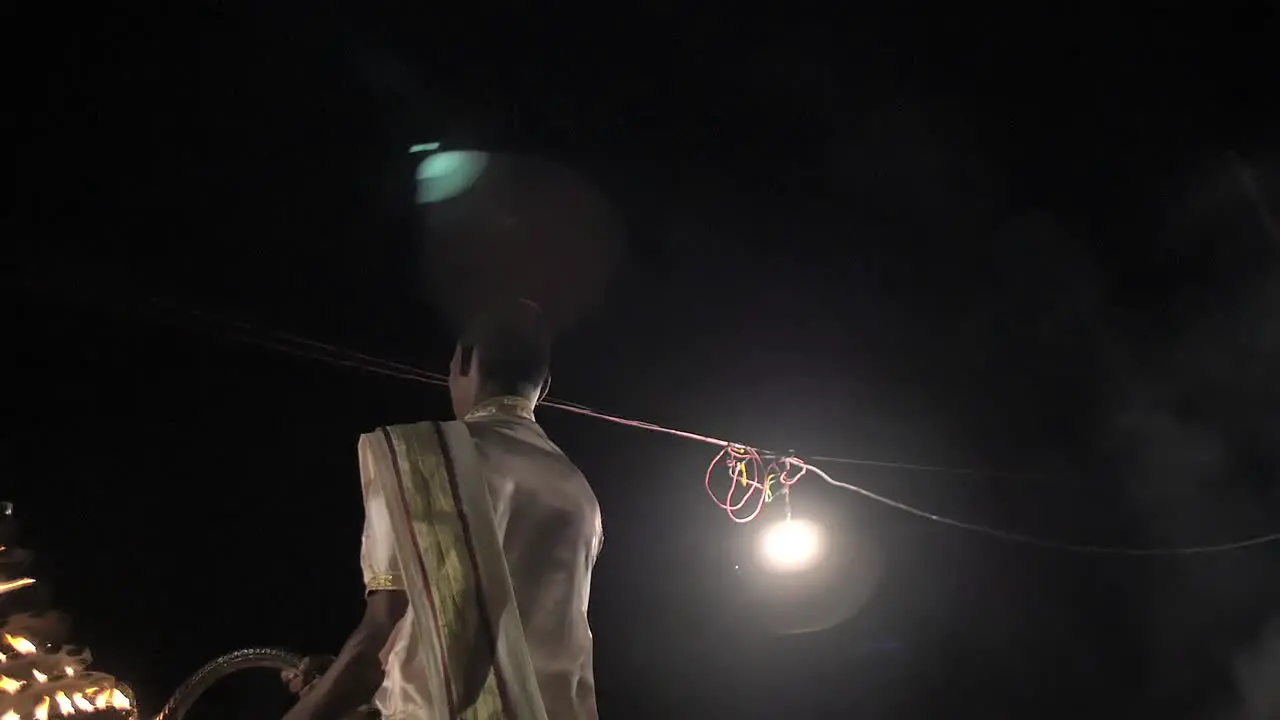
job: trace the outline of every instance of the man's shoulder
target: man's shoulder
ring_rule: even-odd
[[[443,421],[422,420],[418,421],[380,426],[361,434],[361,438],[385,437],[389,435],[393,437],[414,435],[426,432],[436,432],[437,428],[447,426],[465,425],[457,420]]]
[[[463,423],[456,421],[419,421],[382,426],[361,434],[358,443],[359,451],[363,454],[377,454],[376,448],[389,448],[393,453],[406,452],[412,455],[426,453],[438,453],[447,444],[452,445],[448,438],[456,432],[458,427],[464,427]]]

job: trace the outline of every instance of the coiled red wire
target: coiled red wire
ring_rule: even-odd
[[[766,461],[755,448],[727,443],[710,463],[705,475],[705,487],[715,503],[727,513],[732,520],[739,523],[750,522],[758,517],[765,505],[780,494],[790,509],[789,490],[805,473],[806,466],[791,456]],[[716,470],[722,465],[727,468],[730,481],[728,491],[722,500],[713,486]]]

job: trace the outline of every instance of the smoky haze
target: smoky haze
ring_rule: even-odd
[[[1237,695],[1232,704],[1236,707],[1224,714],[1224,720],[1272,720],[1280,716],[1280,615],[1269,622],[1257,642],[1239,654],[1233,665]]]
[[[1272,234],[1266,205],[1275,201],[1257,192],[1263,176],[1274,176],[1274,164],[1249,165],[1230,155],[1223,162],[1192,174],[1184,193],[1172,197],[1163,253],[1154,261],[1155,273],[1170,272],[1187,279],[1154,301],[1164,306],[1147,317],[1163,318],[1142,330],[1151,342],[1124,347],[1112,375],[1113,400],[1102,426],[1102,450],[1132,499],[1146,545],[1168,545],[1215,542],[1266,532],[1280,506],[1276,478],[1280,470],[1280,297],[1280,244]],[[1276,688],[1280,686],[1280,635],[1275,622],[1264,632],[1261,621],[1280,610],[1280,580],[1275,549],[1264,547],[1252,551],[1148,565],[1139,600],[1147,666],[1143,679],[1152,696],[1175,699],[1207,670],[1191,660],[1204,655],[1220,658],[1223,683],[1234,682],[1240,706],[1224,717],[1249,720],[1280,717]]]

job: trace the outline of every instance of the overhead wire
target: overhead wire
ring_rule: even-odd
[[[966,522],[928,512],[851,484],[835,480],[821,469],[803,462],[798,462],[803,469],[816,475],[832,486],[851,491],[885,505],[930,521],[1008,541],[1050,549],[1077,553],[1140,556],[1183,555],[1207,554],[1248,548],[1280,540],[1280,532],[1225,543],[1184,547],[1142,548],[1068,543],[999,529],[974,523]]]
[[[1053,550],[1089,554],[1135,556],[1199,555],[1243,549],[1280,541],[1280,531],[1224,543],[1175,547],[1132,547],[1070,543],[963,521],[928,511],[831,477],[813,462],[881,467],[911,471],[956,474],[984,474],[980,470],[857,458],[826,456],[797,457],[794,453],[777,453],[705,435],[605,413],[580,404],[547,397],[539,405],[599,420],[712,445],[721,448],[707,469],[705,483],[709,495],[735,522],[745,523],[758,518],[767,503],[782,497],[790,519],[790,489],[805,474],[812,473],[831,486],[856,493],[875,502],[936,523],[1006,541]],[[237,341],[384,376],[448,387],[448,376],[293,334],[259,328],[246,322],[156,301],[157,305],[238,330],[231,337]],[[713,487],[713,474],[722,462],[729,469],[730,489],[722,500]]]

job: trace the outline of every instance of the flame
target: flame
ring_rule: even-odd
[[[4,638],[7,643],[17,651],[22,654],[28,655],[37,653],[37,649],[33,643],[24,637],[20,636],[15,636],[5,632]]]
[[[116,686],[116,680],[109,675],[87,670],[86,666],[91,660],[87,651],[79,652],[73,648],[60,649],[42,642],[40,638],[16,633],[28,630],[21,622],[11,624],[8,618],[0,618],[0,681],[0,720],[51,720],[104,711],[117,711],[137,720],[135,701],[127,685]],[[0,574],[0,597],[38,582],[30,577],[14,577]]]
[[[111,695],[110,704],[112,708],[120,710],[126,710],[131,708],[132,704],[129,698],[117,688],[113,688],[110,692]]]
[[[34,584],[36,581],[32,578],[19,578],[0,582],[0,595]]]
[[[4,675],[0,675],[0,691],[2,691],[10,694],[14,694],[26,684],[24,681],[14,679]]]

